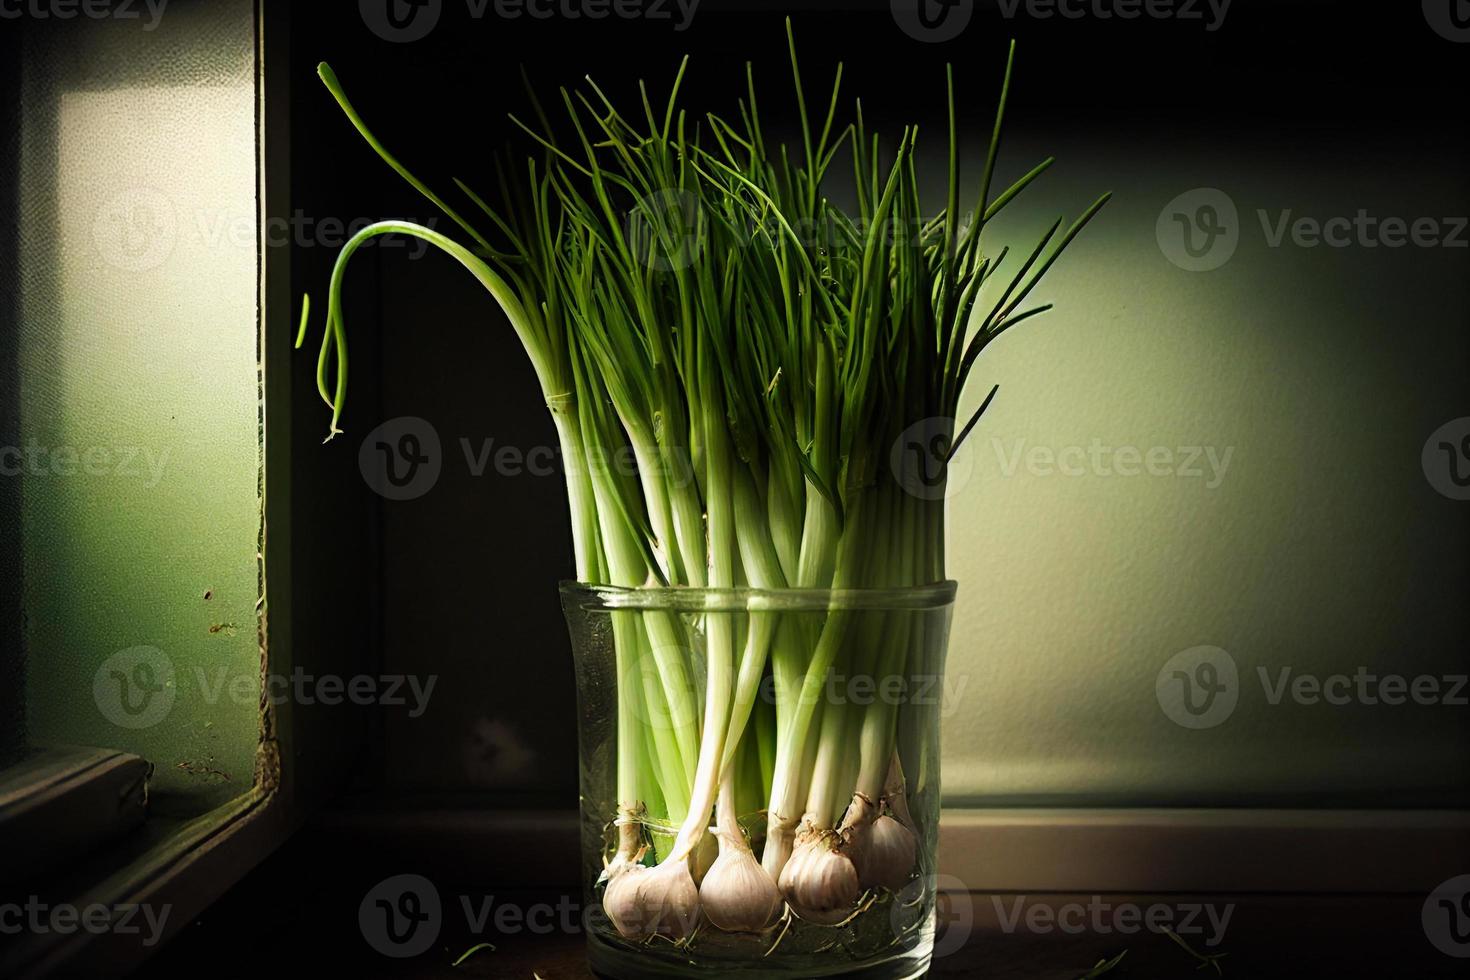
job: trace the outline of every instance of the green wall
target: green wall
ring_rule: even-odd
[[[1057,212],[1075,214],[1103,189],[1117,196],[1037,293],[1058,308],[1000,339],[979,362],[968,403],[999,383],[1000,394],[964,449],[950,506],[949,571],[961,584],[951,650],[945,779],[950,802],[1445,805],[1464,802],[1470,783],[1470,708],[1453,705],[1270,702],[1258,671],[1269,677],[1369,673],[1448,677],[1467,674],[1461,612],[1470,583],[1470,505],[1437,493],[1421,469],[1421,449],[1435,428],[1470,413],[1465,391],[1470,294],[1465,247],[1271,247],[1257,214],[1304,216],[1440,217],[1470,214],[1464,152],[1382,143],[1215,133],[1166,143],[1147,133],[1126,131],[1109,140],[1053,129],[1036,140],[1024,133],[1006,147],[1013,171],[1052,151],[1061,161],[992,231],[1024,254]],[[1239,211],[1237,251],[1213,271],[1186,271],[1167,258],[1156,231],[1161,211],[1180,194],[1201,186],[1223,189]],[[1238,671],[1235,708],[1204,729],[1174,723],[1155,687],[1169,658],[1201,645],[1224,649]],[[1070,450],[1065,474],[1044,455],[1094,443],[1140,450],[1130,477]],[[1154,471],[1185,467],[1188,446],[1214,450],[1221,478],[1201,455],[1201,476],[1147,474],[1141,461],[1155,446]]]

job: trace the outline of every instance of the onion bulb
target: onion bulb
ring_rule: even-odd
[[[804,823],[791,858],[784,867],[780,879],[780,891],[792,909],[800,918],[816,924],[835,925],[850,917],[861,891],[856,869],[845,851],[842,837],[830,829],[819,829]]]
[[[728,932],[759,932],[772,922],[781,909],[781,895],[775,884],[754,856],[736,819],[733,801],[733,780],[728,774],[722,785],[717,808],[717,831],[719,854],[700,885],[699,895],[704,915],[717,927]]]

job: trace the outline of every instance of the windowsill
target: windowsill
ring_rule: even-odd
[[[1470,867],[1470,812],[1455,810],[1340,810],[1161,808],[1065,808],[1027,809],[946,807],[941,816],[938,869],[971,890],[1045,892],[1096,891],[1184,891],[1368,893],[1428,893],[1455,868]],[[344,801],[314,817],[313,825],[363,853],[386,854],[427,874],[475,874],[508,887],[535,887],[576,882],[579,841],[577,815],[569,809],[518,809],[479,798],[366,798]]]
[[[973,892],[946,895],[930,979],[986,976],[992,980],[1082,977],[1099,962],[1127,952],[1115,975],[1133,980],[1169,980],[1216,976],[1164,934],[1113,911],[1161,906],[1191,919],[1170,921],[1196,952],[1226,955],[1220,962],[1224,977],[1291,978],[1326,976],[1446,978],[1462,976],[1462,962],[1443,955],[1431,945],[1419,923],[1423,896],[1283,896],[1279,895],[1031,893],[1022,895]],[[580,890],[549,886],[522,890],[467,872],[443,877],[429,874],[443,901],[442,926],[431,949],[413,958],[390,958],[371,949],[361,931],[358,908],[368,888],[389,875],[426,871],[341,845],[330,834],[309,830],[241,883],[148,965],[159,976],[193,972],[229,949],[231,970],[245,976],[279,971],[284,962],[293,975],[391,976],[402,980],[525,977],[589,980]],[[1024,913],[1037,907],[1064,916],[1065,929],[1052,920]],[[478,925],[474,915],[510,908],[516,914],[504,919],[488,913]],[[455,961],[477,945],[479,949],[456,966]],[[1191,913],[1207,906],[1216,916]],[[1106,903],[1096,918],[1089,909]]]
[[[166,913],[166,928],[157,939],[165,939],[182,929],[285,838],[287,826],[279,798],[253,789],[203,815],[188,818],[154,814],[131,834],[96,851],[62,875],[51,878],[21,898],[49,907],[65,904],[78,909],[100,904],[111,909],[147,905],[157,914]],[[0,951],[0,976],[89,975],[121,975],[155,951],[153,946],[141,947],[135,933],[49,930],[27,935]]]
[[[56,861],[64,856],[84,855],[130,834],[146,821],[151,764],[136,755],[109,749],[60,746],[40,749],[0,772],[0,839],[25,842],[26,846],[0,848],[0,882],[20,882],[42,873],[57,870]]]

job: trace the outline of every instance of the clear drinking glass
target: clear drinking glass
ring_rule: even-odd
[[[560,589],[575,658],[578,688],[582,859],[591,967],[601,976],[622,980],[650,977],[800,978],[841,976],[892,980],[922,976],[928,967],[934,939],[935,857],[940,797],[940,696],[955,582],[881,590],[626,589],[567,583]],[[711,832],[689,857],[690,875],[702,892],[698,911],[686,906],[673,928],[628,929],[627,914],[608,916],[606,868],[633,866],[626,856],[636,844],[640,875],[669,855],[688,814],[696,770],[712,665],[718,691],[722,675],[732,692],[723,765],[725,812],[733,815],[757,862],[775,837],[790,837],[767,819],[773,781],[790,784],[796,741],[805,702],[807,730],[787,820],[801,816],[808,845],[820,838],[863,871],[860,888],[837,888],[837,908],[797,914],[784,899],[773,919],[754,931],[726,931],[709,920],[703,875],[719,850]],[[887,861],[866,857],[879,820],[890,837],[913,836],[911,867],[905,846],[882,849]],[[853,796],[881,768],[885,775],[876,800]],[[726,650],[727,665],[711,664],[711,650]]]

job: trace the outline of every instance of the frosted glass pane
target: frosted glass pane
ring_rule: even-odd
[[[256,623],[260,521],[254,36],[252,4],[232,1],[172,8],[152,32],[118,21],[79,21],[26,38],[20,166],[19,365],[25,642],[28,656],[27,707],[31,741],[79,743],[133,750],[157,764],[155,790],[208,801],[242,792],[252,783],[260,669]]]

